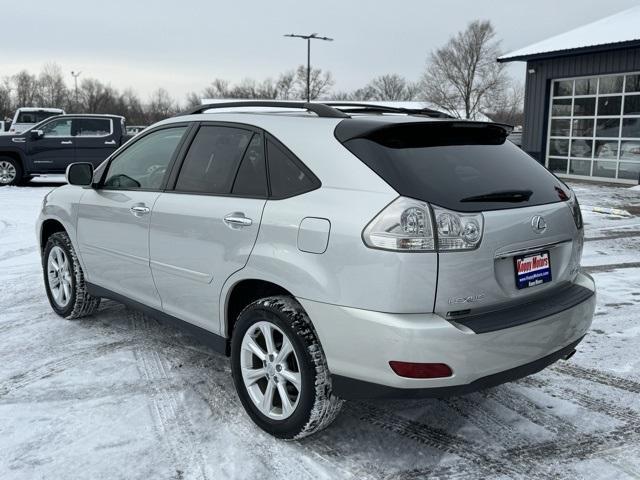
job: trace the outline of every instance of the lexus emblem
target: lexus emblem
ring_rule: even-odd
[[[531,226],[534,232],[538,234],[542,234],[547,228],[547,226],[546,222],[542,216],[536,215],[531,220]]]

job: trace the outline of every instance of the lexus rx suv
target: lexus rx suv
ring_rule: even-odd
[[[46,195],[37,227],[47,295],[54,312],[67,319],[93,314],[104,296],[168,321],[179,322],[231,359],[233,381],[246,412],[258,426],[280,439],[300,438],[321,430],[335,418],[344,399],[455,396],[526,376],[572,354],[591,324],[595,303],[594,281],[580,270],[584,228],[578,203],[571,189],[507,139],[509,126],[457,120],[436,112],[350,104],[236,102],[202,107],[153,125],[111,155],[94,171],[90,163],[74,163],[67,170],[68,184]]]

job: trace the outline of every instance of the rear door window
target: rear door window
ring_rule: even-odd
[[[232,194],[247,197],[258,197],[263,198],[267,196],[268,192],[266,173],[264,149],[264,140],[262,134],[254,134],[244,155],[233,184],[232,190]]]
[[[273,198],[280,199],[298,195],[313,190],[319,186],[319,182],[316,177],[291,154],[271,140],[267,140],[267,148],[271,194]]]
[[[557,202],[567,198],[566,187],[543,166],[506,139],[505,130],[498,126],[483,124],[465,124],[461,122],[417,122],[387,126],[367,134],[363,137],[349,139],[343,142],[348,149],[397,191],[401,195],[429,202],[442,207],[465,212],[473,212],[531,206]]]
[[[178,177],[175,190],[187,193],[229,194],[232,190],[240,164],[247,151],[254,133],[248,130],[228,127],[214,126],[202,126],[198,131],[185,158]]]
[[[87,118],[83,119],[74,119],[73,124],[73,132],[74,136],[85,137],[96,137],[107,136],[112,133],[112,123],[111,119],[101,118]]]

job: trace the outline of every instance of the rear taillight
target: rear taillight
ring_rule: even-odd
[[[393,371],[399,376],[409,378],[442,378],[451,377],[453,374],[452,370],[448,365],[441,363],[416,363],[410,362],[390,361],[389,364]]]
[[[578,229],[583,229],[583,220],[579,203],[575,195],[576,194],[572,192],[571,198],[567,202],[570,209],[571,209],[572,215],[574,219],[575,224]]]
[[[400,197],[389,205],[372,220],[363,232],[364,242],[371,247],[389,250],[408,251],[435,251],[435,244],[430,207],[427,203],[407,198]]]
[[[443,209],[439,207],[433,207],[437,229],[437,246],[439,251],[460,250],[471,250],[477,248],[482,238],[483,226],[483,218],[482,214],[476,213],[471,214],[467,213],[461,213]]]
[[[448,251],[471,250],[477,248],[481,241],[483,230],[483,218],[481,213],[462,213],[431,206],[427,203],[404,197],[399,197],[375,217],[363,231],[364,242],[370,247],[388,250],[403,251]]]

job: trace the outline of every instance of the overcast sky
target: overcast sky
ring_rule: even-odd
[[[4,42],[0,52],[0,76],[11,75],[24,68],[36,73],[47,62],[57,62],[66,74],[72,70],[82,70],[82,77],[95,77],[118,88],[131,87],[144,97],[161,85],[182,102],[188,91],[199,91],[217,76],[237,82],[246,77],[273,77],[306,61],[306,41],[282,37],[286,33],[317,33],[335,38],[334,42],[313,42],[312,65],[332,71],[336,82],[334,90],[351,90],[362,86],[376,75],[396,72],[416,81],[425,67],[428,53],[475,19],[488,19],[493,22],[505,53],[637,5],[637,0],[447,0],[319,0],[314,2],[287,0],[156,0],[152,1],[116,0],[97,2],[91,0],[15,1],[3,0],[0,12]],[[512,75],[524,80],[524,64],[517,63],[508,68]]]

